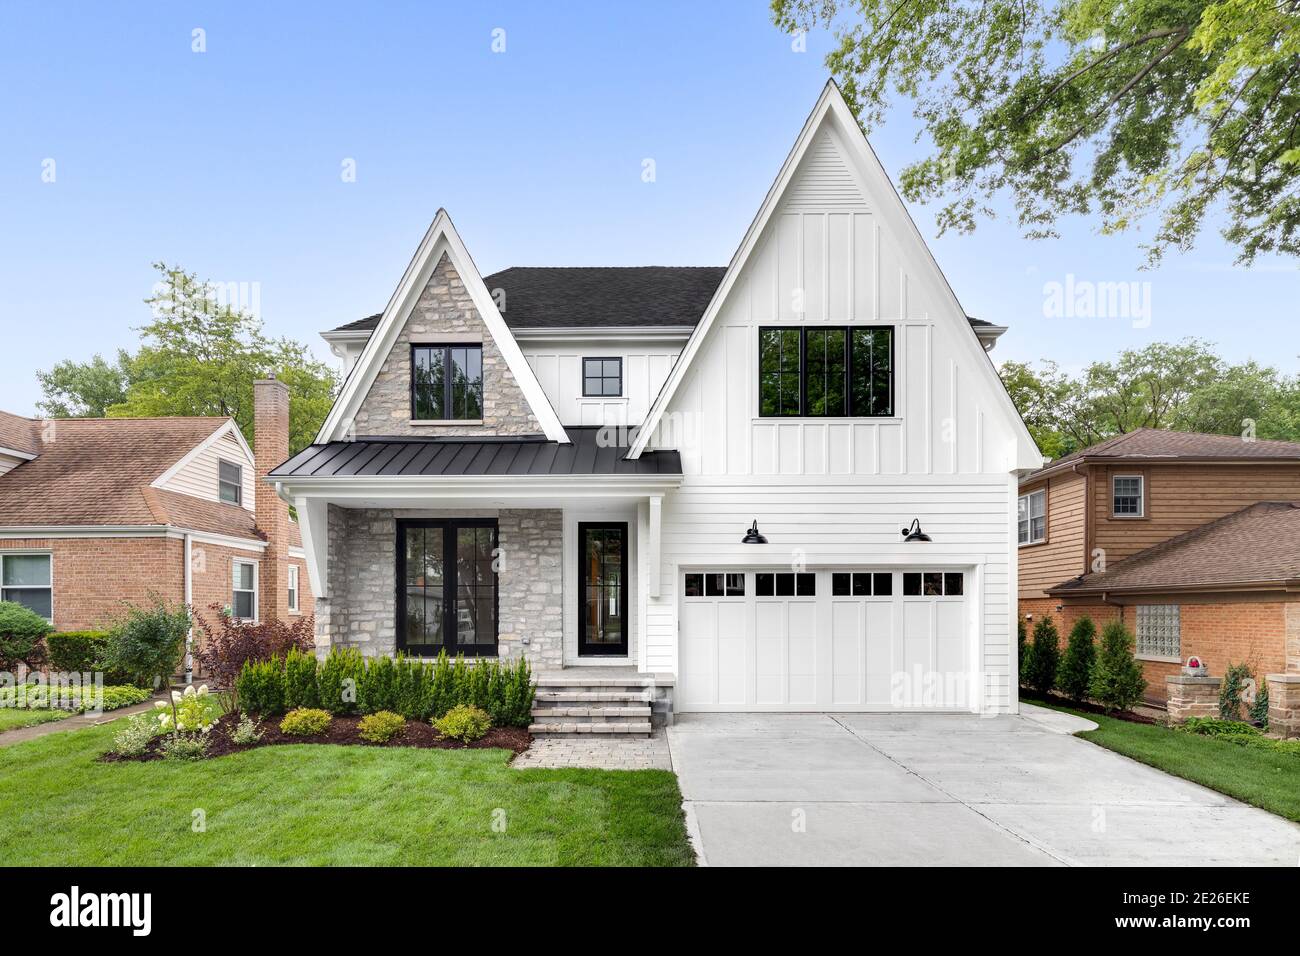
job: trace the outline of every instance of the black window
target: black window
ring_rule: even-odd
[[[411,348],[411,417],[418,420],[480,420],[483,416],[483,367],[481,346],[452,344],[443,346],[418,345]]]
[[[497,527],[494,519],[456,519],[452,520],[399,520],[397,531],[397,580],[398,648],[410,653],[431,656],[442,650],[474,656],[497,654],[497,574],[496,567]]]
[[[880,417],[893,415],[893,327],[825,327],[765,328],[759,330],[759,359],[760,415],[766,417]]]
[[[892,574],[888,572],[834,572],[832,576],[832,594],[836,596],[892,596]]]
[[[903,576],[903,592],[905,596],[960,596],[964,594],[964,572],[905,572]]]
[[[755,577],[755,591],[758,596],[815,596],[815,583],[816,577],[814,573],[758,573]]]
[[[622,358],[583,358],[583,393],[584,397],[622,396]]]
[[[236,504],[242,504],[242,467],[238,464],[219,459],[219,500]]]

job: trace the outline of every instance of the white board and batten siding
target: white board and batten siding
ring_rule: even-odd
[[[680,352],[680,345],[659,343],[651,345],[612,342],[554,343],[543,346],[524,346],[524,354],[561,421],[573,425],[635,425],[640,423],[668,377]],[[623,395],[616,397],[589,397],[583,395],[582,368],[584,358],[621,358],[623,371]]]
[[[840,567],[963,569],[967,572],[970,655],[986,708],[1007,709],[1015,702],[1011,687],[1014,481],[1016,434],[981,362],[987,362],[963,316],[957,316],[925,269],[902,253],[890,222],[868,203],[860,175],[846,163],[838,130],[828,124],[817,133],[673,396],[651,446],[680,450],[686,480],[662,505],[661,594],[647,601],[643,667],[677,673],[684,663],[677,639],[683,572],[688,569],[804,565],[810,570]],[[758,416],[758,331],[762,326],[836,325],[886,325],[894,329],[894,416],[885,418],[775,420]],[[899,530],[918,517],[933,542],[904,544]],[[742,545],[741,537],[754,518],[770,542],[767,546]]]
[[[206,448],[160,485],[164,489],[194,496],[208,501],[219,501],[219,461],[224,460],[242,467],[242,506],[251,511],[255,509],[255,468],[252,460],[245,452],[243,446],[233,432],[228,432]]]

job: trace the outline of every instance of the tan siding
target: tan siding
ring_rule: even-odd
[[[255,484],[254,464],[232,432],[224,436],[190,462],[161,486],[165,489],[191,495],[210,501],[219,501],[219,461],[224,460],[241,466],[243,479],[242,506],[250,511],[254,510]]]
[[[1294,463],[1238,465],[1190,463],[1186,464],[1145,464],[1138,466],[1096,465],[1093,497],[1095,546],[1104,550],[1107,562],[1111,564],[1142,550],[1260,501],[1300,501],[1300,466]],[[1111,479],[1113,475],[1145,475],[1145,518],[1112,518],[1111,513]]]
[[[1044,591],[1084,572],[1086,563],[1085,521],[1086,480],[1083,475],[1071,473],[1019,489],[1022,495],[1047,485],[1047,540],[1043,543],[1019,547],[1019,597],[1021,601],[1045,597]]]

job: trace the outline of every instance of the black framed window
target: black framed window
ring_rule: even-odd
[[[954,572],[922,571],[924,572],[904,572],[903,577],[903,596],[960,596],[964,594],[964,572]]]
[[[579,548],[580,601],[578,651],[580,656],[626,656],[629,648],[628,617],[629,568],[628,555],[628,524],[624,522],[578,522]]]
[[[242,504],[242,468],[239,464],[219,459],[219,501],[237,504]]]
[[[810,572],[790,573],[760,572],[755,575],[755,594],[760,597],[775,596],[781,597],[796,596],[816,596],[816,575]]]
[[[892,596],[892,572],[833,572],[832,577],[832,596]]]
[[[411,418],[418,420],[469,420],[481,420],[483,415],[483,365],[481,344],[450,344],[446,345],[414,345],[411,349]]]
[[[623,393],[622,358],[587,358],[583,357],[583,397],[620,397]]]
[[[888,326],[804,327],[768,327],[759,329],[759,412],[761,417],[883,417],[894,415],[893,328]]]
[[[445,649],[449,654],[463,653],[467,656],[494,656],[497,652],[498,591],[495,561],[498,531],[496,519],[402,519],[397,524],[397,590],[398,648],[413,654],[432,656]]]

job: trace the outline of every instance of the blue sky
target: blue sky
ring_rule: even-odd
[[[0,12],[0,408],[29,415],[40,395],[32,370],[134,345],[159,259],[215,280],[255,288],[268,331],[308,342],[320,358],[331,358],[317,332],[381,309],[438,206],[447,207],[483,274],[511,265],[726,264],[825,81],[829,37],[813,35],[801,54],[771,24],[765,2],[305,4],[184,3],[103,5],[7,1]],[[1066,220],[1062,240],[1026,241],[1008,218],[982,224],[975,235],[937,238],[933,208],[911,210],[968,313],[1010,326],[995,358],[1053,358],[1070,369],[1149,342],[1198,335],[1217,341],[1225,355],[1298,371],[1300,280],[1293,261],[1270,260],[1242,270],[1211,227],[1197,250],[1142,273],[1141,234],[1100,237],[1095,221]],[[1149,282],[1150,320],[1045,316],[1046,284],[1074,282]],[[891,175],[925,153],[905,103],[870,138]],[[656,182],[641,181],[645,158],[656,161]],[[192,52],[194,29],[204,30],[207,52]],[[505,53],[491,50],[496,29],[505,30]],[[355,160],[356,182],[342,181],[346,160]],[[52,158],[55,182],[41,181]]]

